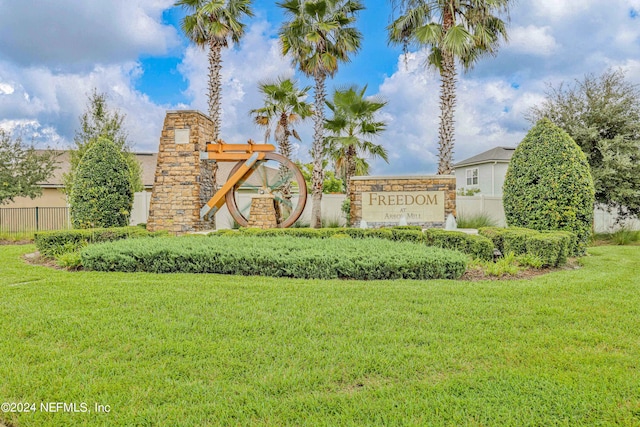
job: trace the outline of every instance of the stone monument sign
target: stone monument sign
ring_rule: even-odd
[[[351,212],[350,225],[359,226],[363,220],[371,227],[393,226],[405,221],[409,225],[418,225],[426,228],[431,227],[444,227],[446,217],[450,214],[456,215],[455,177],[451,175],[439,175],[435,176],[381,176],[353,177],[351,181]]]

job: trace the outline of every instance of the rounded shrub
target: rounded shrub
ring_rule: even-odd
[[[108,139],[100,138],[90,146],[83,156],[77,169],[74,177],[69,195],[70,213],[74,228],[120,227],[128,225],[133,201],[133,192],[130,177],[129,166],[116,145]]]
[[[541,119],[529,132],[515,151],[506,174],[503,190],[503,200],[506,219],[509,226],[524,227],[536,230],[565,230],[575,233],[578,239],[579,252],[583,253],[589,240],[593,218],[594,200],[594,185],[586,156],[568,134],[547,119]]]

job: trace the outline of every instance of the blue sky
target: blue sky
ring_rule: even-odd
[[[156,152],[165,110],[194,109],[206,111],[207,62],[205,53],[191,45],[181,34],[178,23],[185,13],[170,0],[112,0],[108,1],[60,0],[53,2],[0,0],[0,126],[40,146],[69,147],[89,94],[94,87],[108,95],[110,104],[125,114],[129,139],[135,151]],[[461,160],[498,145],[514,146],[522,139],[531,125],[525,118],[527,110],[543,101],[547,84],[571,83],[589,73],[599,74],[610,68],[625,70],[628,80],[640,84],[640,0],[514,0],[509,28],[510,42],[502,46],[495,58],[485,58],[469,73],[458,76],[455,161]],[[351,63],[342,65],[335,79],[328,82],[328,88],[350,84],[368,85],[367,95],[384,97],[388,102],[380,117],[388,122],[387,132],[378,140],[390,153],[390,163],[374,161],[373,174],[430,174],[436,171],[439,79],[437,74],[424,68],[425,52],[413,50],[404,58],[400,48],[387,46],[385,26],[390,22],[391,2],[367,0],[357,23],[364,36],[362,49]],[[281,57],[276,34],[283,17],[273,1],[253,1],[255,17],[247,22],[247,33],[241,43],[223,53],[223,138],[230,142],[262,139],[262,131],[252,125],[247,111],[260,106],[261,99],[256,87],[259,81],[295,75],[305,84],[312,84],[292,68],[289,59]],[[300,125],[301,140],[294,157],[307,161],[313,127],[311,122]]]
[[[386,7],[370,7],[359,13],[357,26],[364,36],[361,49],[351,62],[341,65],[339,72],[330,83],[330,87],[349,85],[354,83],[376,87],[389,75],[393,73],[401,48],[388,45],[386,27],[390,21],[391,11]],[[136,88],[147,95],[155,102],[161,104],[189,103],[183,92],[187,89],[187,83],[177,69],[181,61],[183,52],[189,45],[189,41],[181,36],[181,44],[166,55],[152,57],[143,55],[139,60],[144,74],[136,83]],[[266,35],[275,39],[284,17],[275,1],[253,1],[254,20],[268,21],[271,26]],[[187,12],[181,7],[174,7],[163,11],[162,22],[179,28],[180,22]],[[308,84],[313,84],[303,76],[298,76]]]

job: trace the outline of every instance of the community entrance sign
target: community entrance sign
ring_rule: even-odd
[[[448,175],[435,176],[357,177],[352,178],[351,215],[350,222],[352,226],[359,226],[363,220],[371,227],[377,227],[397,225],[401,222],[411,225],[420,225],[424,227],[440,227],[444,225],[447,216],[452,213],[455,217],[455,177]]]
[[[419,222],[423,221],[436,222],[440,222],[444,216],[444,207],[445,193],[442,191],[425,191],[419,192],[416,191],[412,192],[362,192],[362,219],[368,222],[386,222],[393,221],[397,222],[404,218],[408,222]]]

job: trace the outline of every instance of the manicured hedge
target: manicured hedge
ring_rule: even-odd
[[[540,232],[530,229],[515,227],[506,228],[488,227],[479,229],[479,234],[491,239],[496,247],[504,254],[513,253],[516,255],[530,254],[539,258],[543,261],[544,266],[556,266],[563,265],[566,261],[568,256],[574,256],[579,254],[579,249],[578,240],[575,234],[565,231],[546,231]]]
[[[526,253],[533,256],[537,257],[542,260],[543,266],[559,266],[565,264],[567,260],[568,248],[568,240],[563,236],[556,233],[542,233],[529,237],[526,241]]]
[[[494,247],[500,251],[500,252],[504,253],[504,235],[507,231],[507,228],[495,227],[482,227],[478,229],[479,235],[483,236],[489,239],[493,242]]]
[[[35,243],[38,250],[43,256],[53,257],[78,250],[92,243],[105,242],[136,237],[145,237],[166,235],[166,232],[160,232],[150,233],[146,229],[139,227],[133,226],[129,227],[102,228],[92,229],[83,229],[52,231],[44,231],[35,233]]]
[[[513,253],[517,255],[525,254],[527,252],[526,245],[527,240],[540,234],[538,231],[524,228],[513,227],[508,229],[503,235],[503,254]]]
[[[457,279],[465,272],[467,260],[463,254],[449,250],[404,242],[397,242],[378,239],[330,238],[312,241],[286,236],[256,238],[242,235],[230,236],[223,233],[214,238],[192,236],[177,238],[138,239],[124,240],[88,246],[81,253],[81,262],[83,267],[90,270],[109,271],[165,273],[172,272],[195,273],[211,273],[303,278],[332,279],[338,278],[367,280],[388,279]]]
[[[455,250],[471,255],[475,258],[486,260],[493,260],[494,243],[489,239],[479,235],[468,234],[463,232],[438,229],[426,229],[424,233],[428,245]]]
[[[231,236],[248,235],[262,237],[284,236],[325,239],[338,235],[346,235],[352,238],[358,239],[367,238],[377,238],[396,241],[425,242],[425,238],[420,228],[408,226],[411,228],[398,227],[377,229],[341,228],[322,228],[318,229],[304,228],[294,228],[284,229],[280,228],[272,229],[242,228],[238,230],[221,230],[209,235],[214,236],[227,235]]]

